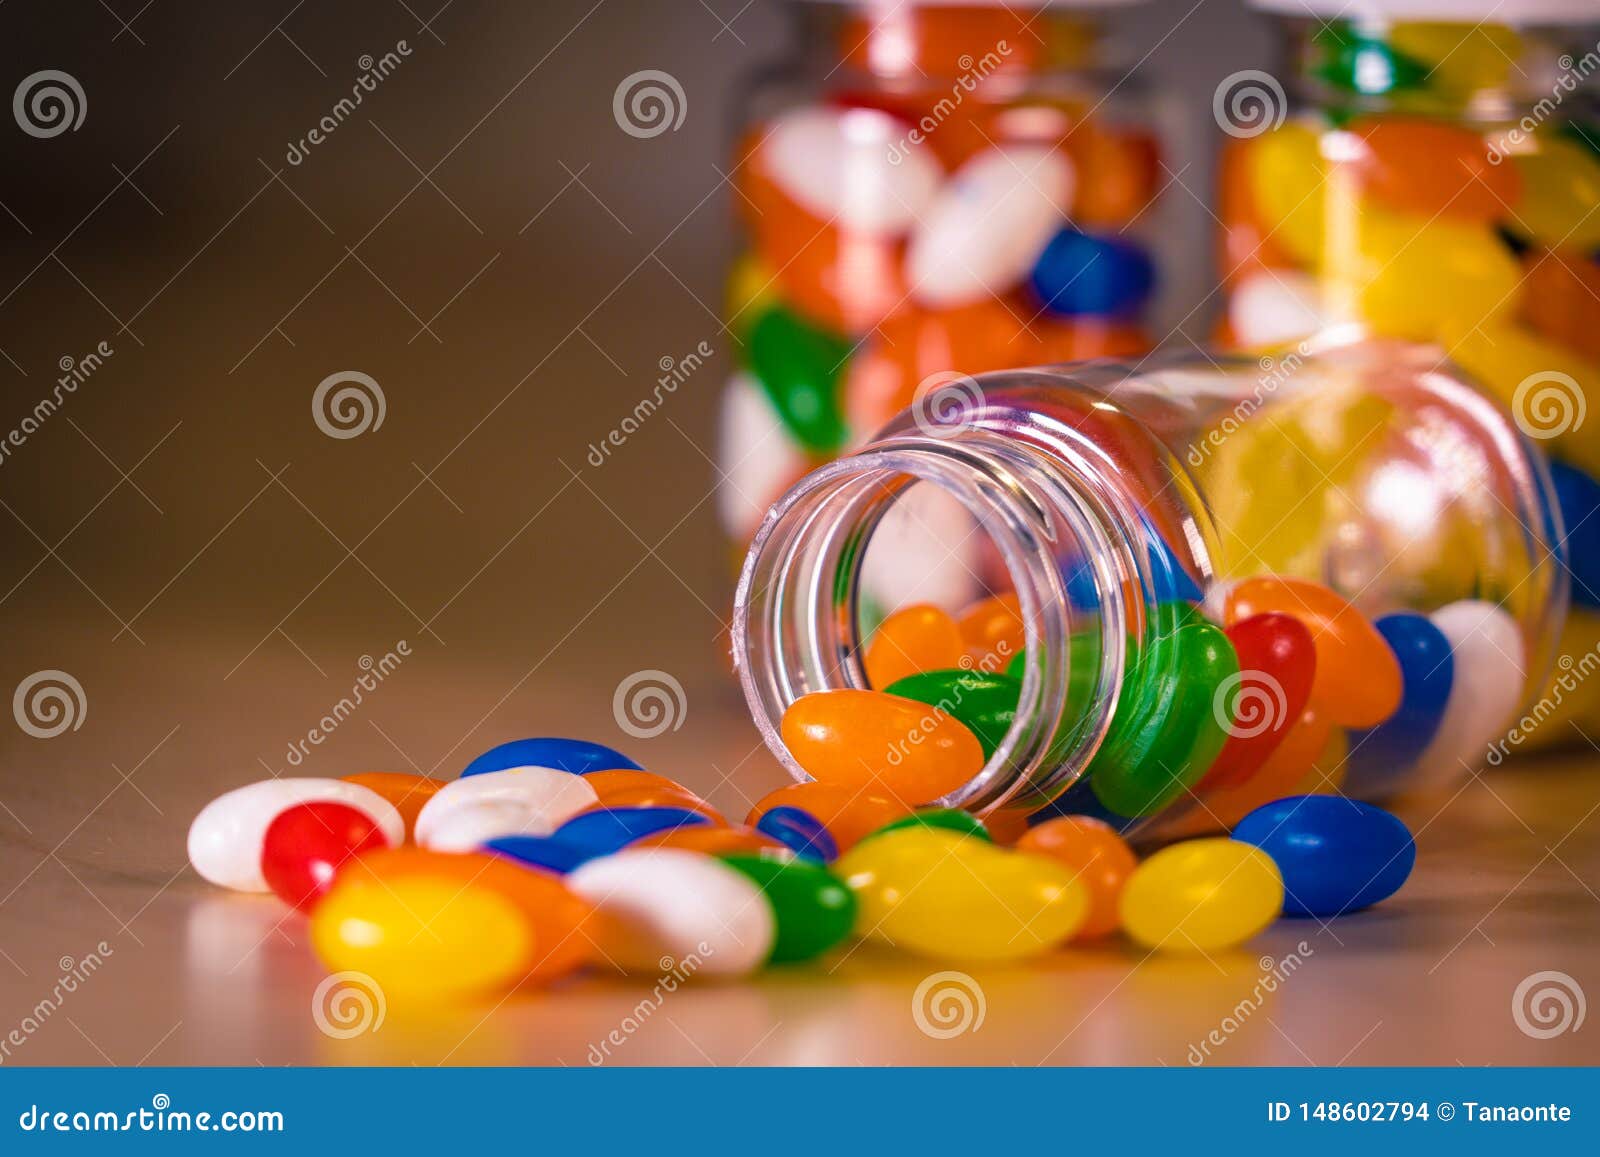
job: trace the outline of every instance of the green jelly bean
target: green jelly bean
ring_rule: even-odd
[[[893,831],[911,828],[929,828],[946,830],[973,837],[992,844],[992,838],[982,821],[972,814],[960,809],[938,808],[921,809],[881,827],[867,836],[859,843]]]
[[[1216,691],[1223,682],[1238,673],[1237,657],[1223,630],[1194,614],[1162,604],[1156,616],[1151,636],[1125,672],[1119,701],[1106,738],[1087,771],[1089,785],[1101,803],[1116,814],[1133,818],[1158,812],[1187,791],[1208,770],[1227,738],[1225,723],[1213,705]]]
[[[1334,22],[1319,32],[1312,40],[1322,56],[1312,71],[1322,80],[1335,87],[1364,95],[1379,95],[1419,88],[1427,81],[1430,70],[1425,64],[1395,49],[1385,41],[1362,36],[1344,22]]]
[[[746,348],[750,366],[789,432],[808,450],[821,454],[834,454],[843,448],[849,433],[840,407],[839,388],[852,348],[849,341],[810,325],[782,307],[773,307],[762,313],[751,328]]]
[[[986,759],[992,756],[1014,721],[1021,691],[1020,681],[1005,674],[990,674],[964,669],[944,669],[918,673],[900,678],[885,688],[887,693],[938,707],[966,726],[978,738]]]
[[[849,887],[821,865],[803,859],[775,860],[752,854],[729,853],[718,858],[753,881],[761,890],[775,913],[777,931],[769,961],[775,964],[813,959],[848,937],[855,923],[858,902]]]

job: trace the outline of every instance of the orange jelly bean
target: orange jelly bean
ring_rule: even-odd
[[[1228,592],[1224,617],[1228,626],[1254,615],[1276,612],[1296,617],[1311,630],[1317,655],[1310,702],[1323,708],[1333,723],[1346,727],[1371,728],[1388,719],[1399,708],[1403,687],[1399,662],[1380,633],[1360,612],[1328,588],[1304,579],[1268,576],[1243,580]]]
[[[758,801],[747,817],[747,824],[754,826],[768,810],[779,806],[795,807],[808,813],[820,821],[834,839],[841,853],[846,851],[864,837],[909,814],[911,809],[896,800],[857,789],[819,782],[791,784],[775,790]]]
[[[1111,827],[1100,820],[1085,816],[1069,816],[1049,820],[1030,829],[1017,843],[1018,850],[1048,857],[1070,868],[1089,894],[1089,914],[1076,934],[1075,939],[1092,939],[1110,934],[1120,926],[1119,899],[1125,882],[1137,866],[1138,861],[1128,844]]]
[[[962,637],[954,619],[941,608],[930,604],[916,604],[897,611],[887,617],[874,633],[866,651],[864,663],[869,681],[877,688],[885,688],[905,676],[933,670],[957,667],[964,650]]]
[[[1034,67],[1044,50],[1041,34],[1031,28],[1036,18],[1015,13],[1004,7],[897,5],[891,8],[850,15],[839,28],[838,47],[848,65],[865,69],[871,74],[912,75],[919,77],[956,77],[971,71],[975,46],[1007,45],[1005,68],[1023,70]]]
[[[643,838],[629,845],[629,848],[670,847],[712,855],[735,854],[754,854],[766,857],[793,858],[793,853],[786,846],[760,832],[748,828],[716,827],[705,825],[690,825],[672,829]]]
[[[363,772],[341,777],[345,781],[366,787],[383,797],[399,811],[404,821],[407,839],[411,838],[417,816],[421,809],[436,792],[444,786],[445,782],[414,774],[391,772]]]
[[[926,704],[876,691],[842,689],[808,694],[791,704],[782,717],[780,732],[789,751],[806,773],[825,783],[865,790],[915,806],[940,798],[970,781],[985,765],[981,744],[972,732],[946,712]]]
[[[631,769],[618,769],[589,772],[583,778],[603,803],[611,794],[645,788],[684,792],[690,790],[671,778],[651,772]]]
[[[1431,119],[1399,117],[1357,118],[1346,127],[1352,157],[1348,165],[1362,191],[1396,211],[1488,222],[1509,216],[1521,195],[1521,183],[1515,165],[1491,163],[1486,140],[1471,131]]]
[[[1521,318],[1532,330],[1566,346],[1590,361],[1600,361],[1600,264],[1581,253],[1567,250],[1535,250],[1524,259],[1525,283]]]
[[[727,823],[725,818],[706,801],[686,789],[676,787],[666,788],[646,785],[633,788],[614,790],[600,798],[598,802],[587,810],[600,810],[620,808],[679,808],[699,813],[718,825]]]
[[[594,942],[602,938],[602,919],[591,904],[568,890],[556,876],[492,855],[446,853],[410,847],[365,853],[341,868],[335,883],[349,878],[370,880],[381,887],[383,880],[401,877],[423,877],[491,889],[513,904],[526,920],[533,934],[533,945],[522,979],[543,982],[569,973],[593,960]]]
[[[967,609],[959,618],[958,625],[968,655],[978,669],[988,671],[1003,671],[1007,663],[1024,649],[1025,641],[1025,626],[1018,598],[1013,592],[982,600]]]
[[[1260,806],[1294,794],[1304,794],[1303,784],[1335,735],[1334,725],[1325,713],[1313,706],[1307,708],[1266,761],[1250,778],[1241,783],[1203,790],[1197,806],[1170,826],[1164,826],[1159,830],[1162,838],[1179,838],[1228,829]]]

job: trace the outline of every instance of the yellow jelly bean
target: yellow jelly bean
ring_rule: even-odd
[[[1600,245],[1600,163],[1586,146],[1559,138],[1540,136],[1535,151],[1512,157],[1524,183],[1523,195],[1508,223],[1515,229],[1546,245],[1588,250]]]
[[[1120,910],[1124,931],[1136,942],[1148,948],[1179,952],[1214,951],[1237,945],[1257,934],[1280,914],[1285,896],[1279,869],[1268,854],[1253,846],[1222,837],[1188,841],[1163,849],[1145,860],[1129,879],[1121,895]]]
[[[918,827],[885,833],[863,842],[836,863],[833,870],[854,890],[859,906],[856,928],[863,934],[934,959],[993,961],[1016,959],[1041,954],[1075,934],[1089,913],[1089,893],[1070,868],[1044,857],[996,848],[988,842],[945,829]]]
[[[1498,87],[1506,81],[1512,64],[1522,55],[1522,41],[1518,33],[1502,24],[1482,23],[1472,26],[1455,22],[1400,22],[1388,30],[1388,43],[1394,50],[1428,66],[1428,88],[1464,97],[1476,91]]]
[[[740,330],[748,330],[767,307],[777,301],[776,282],[770,271],[755,255],[746,253],[737,259],[728,276],[725,297],[725,316],[729,319],[730,325]]]
[[[1247,152],[1246,170],[1250,198],[1262,219],[1259,223],[1270,242],[1297,260],[1315,264],[1322,253],[1326,234],[1325,201],[1329,191],[1326,179],[1327,167],[1321,154],[1320,133],[1313,125],[1293,120],[1256,139]]]
[[[530,926],[511,900],[491,890],[450,879],[398,875],[381,881],[359,878],[336,882],[314,911],[310,924],[311,939],[320,958],[331,972],[356,971],[370,975],[386,993],[461,996],[512,986],[525,974],[535,946]]]

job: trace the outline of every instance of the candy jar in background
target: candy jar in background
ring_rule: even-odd
[[[1164,838],[1231,826],[1260,805],[1288,796],[1335,791],[1360,798],[1450,786],[1487,761],[1551,667],[1569,589],[1553,487],[1544,459],[1508,413],[1420,343],[1375,339],[1293,359],[1286,374],[1265,378],[1257,359],[1155,358],[1142,370],[1112,363],[996,373],[972,380],[959,413],[905,411],[858,449],[807,475],[765,519],[747,557],[735,603],[734,649],[748,703],[765,741],[789,771],[859,795],[977,810],[998,830],[1053,814],[1091,816],[1127,832]],[[904,607],[876,626],[863,616],[864,585],[894,508],[917,486],[933,486],[960,505],[1006,567],[1002,590],[955,615],[930,605]]]
[[[1177,306],[1171,279],[1159,273],[1162,166],[1156,103],[1122,67],[1111,67],[1101,31],[1104,10],[1130,2],[793,2],[797,47],[786,63],[755,83],[745,102],[733,177],[741,249],[730,277],[726,311],[740,364],[723,397],[719,438],[719,514],[737,560],[769,505],[807,470],[862,442],[894,415],[960,375],[1019,366],[1143,354]],[[982,556],[969,513],[931,486],[914,495],[882,530],[900,549],[884,553],[864,580],[868,600],[878,615],[918,599],[954,608],[974,599],[994,561]]]
[[[1443,368],[1447,359],[1513,411],[1517,424],[1548,452],[1568,538],[1574,608],[1560,647],[1562,658],[1531,722],[1513,736],[1516,749],[1577,740],[1581,729],[1600,727],[1600,680],[1587,681],[1600,628],[1600,424],[1586,414],[1588,390],[1600,381],[1600,127],[1595,90],[1600,71],[1600,5],[1582,0],[1251,0],[1279,25],[1287,55],[1273,74],[1239,74],[1218,90],[1217,118],[1225,133],[1218,207],[1225,308],[1221,344],[1270,356],[1309,337],[1315,345],[1394,338],[1417,344]],[[1270,551],[1263,561],[1276,568],[1288,560]],[[1334,474],[1333,458],[1313,453]],[[1284,451],[1293,474],[1297,456]]]

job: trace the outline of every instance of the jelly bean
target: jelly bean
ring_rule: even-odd
[[[1219,173],[1217,213],[1222,227],[1217,264],[1224,284],[1232,286],[1238,278],[1253,276],[1266,270],[1287,271],[1294,261],[1268,233],[1268,226],[1255,203],[1252,189],[1253,139],[1239,138],[1226,141],[1218,161]]]
[[[1268,613],[1239,620],[1225,630],[1238,658],[1240,677],[1215,704],[1228,715],[1228,737],[1214,763],[1200,782],[1200,789],[1242,783],[1257,771],[1304,712],[1312,690],[1317,657],[1312,632],[1296,618],[1282,613]]]
[[[511,741],[498,745],[474,759],[462,773],[462,778],[514,768],[551,768],[577,774],[610,769],[640,769],[639,765],[616,750],[597,743],[575,739],[552,737],[538,737]]]
[[[646,808],[603,808],[587,811],[568,820],[555,830],[553,838],[570,846],[584,850],[592,856],[607,855],[617,851],[643,836],[666,830],[709,823],[708,818],[698,812],[676,807],[650,807]]]
[[[1521,320],[1530,329],[1592,363],[1600,362],[1600,263],[1581,253],[1559,250],[1536,250],[1523,259],[1526,279]]]
[[[1088,911],[1087,891],[1068,869],[1047,858],[1003,850],[958,833],[918,827],[864,841],[836,864],[835,873],[848,883],[859,902],[858,932],[935,959],[983,961],[1011,960],[1039,954],[1070,938],[1082,924]]]
[[[825,868],[800,860],[781,861],[744,854],[726,854],[719,857],[724,864],[748,877],[760,890],[773,910],[777,930],[768,960],[772,963],[787,963],[814,959],[845,939],[852,930],[858,909],[854,893]]]
[[[889,823],[867,837],[876,838],[886,833],[908,829],[925,828],[949,831],[979,839],[989,844],[993,841],[983,821],[970,813],[960,809],[942,808],[923,808]]]
[[[1291,270],[1265,270],[1245,275],[1232,289],[1227,302],[1228,318],[1233,343],[1248,349],[1284,345],[1307,337],[1330,325],[1331,315],[1320,282],[1307,274]]]
[[[566,878],[575,893],[589,899],[611,923],[604,950],[625,969],[649,972],[679,971],[726,976],[745,974],[768,959],[775,941],[776,923],[772,909],[750,878],[712,857],[672,848],[630,849],[589,861]]]
[[[756,824],[757,831],[774,838],[801,858],[825,863],[838,859],[839,849],[832,836],[818,818],[799,808],[790,806],[780,806],[767,809]]]
[[[755,319],[772,306],[778,303],[774,287],[776,279],[771,270],[755,255],[747,253],[737,258],[729,273],[725,294],[724,315],[729,325],[744,336]]]
[[[1112,318],[1081,316],[1070,321],[1042,317],[1033,323],[1033,342],[1016,361],[1017,366],[1025,364],[1052,364],[1099,358],[1131,359],[1149,353],[1152,343],[1147,333],[1135,324],[1119,324]]]
[[[1003,670],[1006,663],[1023,650],[1026,640],[1026,626],[1017,594],[1007,593],[982,600],[965,610],[958,619],[958,625],[968,656],[978,671]]]
[[[791,439],[780,416],[752,376],[740,372],[731,378],[724,393],[718,431],[718,466],[720,473],[716,499],[719,518],[724,531],[741,542],[750,539],[768,510],[809,468],[809,459]]]
[[[1137,245],[1111,237],[1101,237],[1064,228],[1049,241],[1028,275],[1033,292],[1046,310],[1059,315],[1124,315],[1137,311],[1147,300],[1155,284],[1154,264]]]
[[[884,689],[906,676],[941,668],[956,667],[963,653],[963,642],[955,620],[941,608],[930,604],[916,604],[899,610],[888,616],[874,633],[866,651],[864,666],[869,681],[875,688]]]
[[[1523,57],[1523,45],[1519,33],[1507,26],[1486,22],[1474,26],[1452,21],[1407,21],[1394,24],[1387,29],[1387,39],[1396,50],[1428,67],[1427,82],[1429,88],[1468,98],[1479,92],[1501,86],[1507,81],[1513,63]]]
[[[1141,863],[1126,881],[1119,904],[1123,929],[1135,942],[1147,948],[1181,952],[1207,952],[1228,948],[1250,939],[1280,915],[1284,901],[1284,885],[1277,867],[1268,854],[1249,844],[1221,838],[1187,841],[1162,849]]]
[[[983,815],[983,826],[994,844],[1001,847],[1014,847],[1029,830],[1029,816],[1026,810],[1009,809],[993,810]]]
[[[1246,154],[1246,183],[1251,204],[1255,205],[1267,238],[1297,261],[1315,263],[1320,260],[1326,236],[1327,167],[1321,153],[1320,134],[1315,126],[1299,121],[1290,121],[1256,138]]]
[[[491,889],[455,881],[413,877],[384,881],[382,887],[339,881],[312,912],[310,930],[314,948],[330,972],[357,972],[372,978],[384,993],[461,997],[509,987],[519,980],[536,947],[531,926],[514,904]]]
[[[961,606],[976,594],[979,562],[979,537],[975,520],[961,501],[937,485],[919,482],[904,490],[877,525],[869,542],[862,568],[861,587],[864,594],[890,612],[911,603],[930,603],[948,608]]]
[[[1238,675],[1238,661],[1225,634],[1204,620],[1190,620],[1173,630],[1163,630],[1132,658],[1110,727],[1085,776],[1096,799],[1115,816],[1136,817],[1154,814],[1182,795],[1205,774],[1228,737],[1215,706],[1217,691]]]
[[[1336,724],[1349,727],[1373,727],[1393,715],[1400,705],[1403,684],[1399,662],[1383,638],[1361,613],[1328,588],[1306,580],[1288,577],[1264,576],[1244,580],[1231,588],[1225,598],[1225,621],[1230,625],[1255,615],[1276,612],[1296,617],[1311,630],[1317,654],[1310,702],[1323,706]]]
[[[1340,163],[1354,178],[1361,191],[1390,209],[1416,214],[1490,223],[1511,213],[1521,194],[1521,183],[1514,166],[1492,163],[1484,138],[1466,129],[1431,118],[1391,117],[1359,117],[1345,126],[1345,136],[1332,148],[1341,158]]]
[[[817,782],[789,784],[770,793],[757,802],[747,818],[747,824],[755,825],[769,808],[789,806],[801,809],[816,817],[826,826],[840,851],[846,851],[867,835],[908,813],[907,805],[888,797],[867,793],[861,789]]]
[[[1594,153],[1580,144],[1558,137],[1540,136],[1536,150],[1514,154],[1511,159],[1523,181],[1523,195],[1509,219],[1513,229],[1544,244],[1588,251],[1600,246],[1600,163]]]
[[[1559,462],[1550,462],[1550,472],[1562,518],[1567,556],[1566,563],[1571,582],[1571,596],[1574,603],[1591,607],[1600,606],[1600,483],[1581,471]]]
[[[1082,940],[1104,937],[1120,927],[1119,902],[1122,889],[1138,863],[1133,851],[1112,827],[1096,819],[1080,816],[1066,816],[1047,820],[1031,828],[1017,843],[1018,850],[1052,859],[1068,867],[1087,891],[1089,902],[1088,913],[1075,937]]]
[[[1046,147],[1017,145],[989,149],[966,162],[940,190],[913,233],[905,262],[912,295],[920,304],[939,308],[957,306],[1004,293],[1020,284],[1062,222],[1071,199],[1074,177],[1070,161],[1062,154]]]
[[[361,785],[333,779],[309,778],[280,778],[258,782],[230,791],[208,803],[193,820],[187,836],[187,851],[192,866],[206,881],[238,891],[265,892],[272,890],[262,873],[262,850],[265,832],[276,815],[297,804],[314,801],[343,803],[362,811],[375,823],[390,846],[404,843],[405,823],[397,809],[375,791]]]
[[[503,825],[488,835],[549,834],[561,823],[598,802],[598,797],[582,776],[544,766],[512,766],[498,770],[486,771],[445,784],[421,809],[415,827],[415,841],[426,848],[435,838],[448,839],[458,851],[462,827],[481,833],[480,823]],[[470,806],[476,814],[471,822],[451,817],[452,813]],[[451,829],[448,838],[444,833],[447,826]]]
[[[715,855],[745,853],[780,859],[793,859],[793,853],[784,845],[766,834],[749,828],[717,827],[706,825],[697,825],[672,829],[641,838],[630,846],[635,848],[658,847],[669,847]]]
[[[900,147],[912,127],[880,111],[866,108],[838,109],[812,106],[792,110],[769,124],[753,161],[781,190],[814,215],[847,229],[875,235],[894,235],[908,231],[930,205],[944,175],[927,151]]]
[[[1004,68],[1023,72],[1036,66],[1044,44],[1034,15],[1004,8],[970,5],[965,6],[909,5],[890,9],[850,11],[838,26],[837,46],[844,63],[876,75],[910,74],[919,78],[962,76],[972,71],[975,46],[1006,45]]]
[[[844,689],[806,694],[788,707],[780,723],[781,738],[800,767],[820,781],[885,795],[913,806],[940,798],[970,781],[984,766],[983,749],[973,733],[948,714],[927,705],[874,691]]]
[[[981,744],[985,760],[991,758],[1015,720],[1021,689],[1019,680],[1005,674],[989,674],[957,668],[910,675],[891,684],[886,688],[887,693],[929,704],[947,712],[973,732]]]
[[[762,314],[753,324],[746,350],[751,368],[790,435],[809,452],[832,455],[842,449],[848,435],[838,398],[840,378],[851,353],[851,343],[807,323],[784,308],[775,307]]]
[[[1313,40],[1321,55],[1313,69],[1315,74],[1330,85],[1364,96],[1377,96],[1421,87],[1427,80],[1429,68],[1384,40],[1358,34],[1345,21],[1336,21],[1318,32]]]
[[[315,801],[290,807],[274,818],[267,828],[262,843],[261,874],[273,892],[286,903],[298,909],[308,910],[329,890],[337,872],[352,856],[389,847],[387,839],[376,823],[362,811],[346,804]]]
[[[1154,197],[1161,177],[1160,147],[1154,137],[1142,130],[1106,127],[1091,120],[1079,120],[1064,143],[1083,177],[1076,188],[1072,203],[1072,217],[1078,224],[1093,228],[1122,229],[1142,213]]]
[[[661,787],[640,785],[632,788],[616,788],[603,795],[593,809],[604,808],[618,809],[671,808],[697,812],[716,825],[727,822],[711,805],[692,792],[680,787]]]
[[[436,791],[444,786],[444,782],[420,775],[391,772],[364,772],[341,777],[345,781],[371,789],[391,803],[400,813],[405,824],[407,836],[410,837],[421,809]]]
[[[1525,652],[1521,632],[1515,620],[1498,605],[1475,600],[1463,600],[1447,605],[1429,616],[1448,641],[1455,660],[1451,690],[1435,737],[1419,758],[1406,786],[1424,788],[1446,785],[1481,767],[1488,757],[1490,746],[1508,726],[1526,691]]]
[[[614,795],[629,793],[639,790],[654,790],[683,793],[689,791],[686,787],[668,777],[647,771],[626,769],[616,769],[588,773],[584,780],[595,793],[600,803],[604,804]]]
[[[1448,638],[1423,614],[1397,613],[1377,619],[1376,628],[1396,655],[1402,670],[1403,693],[1400,707],[1392,717],[1374,729],[1352,731],[1348,737],[1347,783],[1356,794],[1373,795],[1397,785],[1436,735],[1447,704],[1454,675],[1454,662]]]
[[[520,970],[520,979],[543,982],[563,976],[588,963],[595,954],[594,944],[604,928],[592,905],[571,892],[556,875],[529,870],[504,858],[488,854],[447,854],[412,847],[365,853],[341,869],[335,887],[356,886],[382,891],[401,880],[419,880],[491,891],[514,906],[533,933],[534,949]]]
[[[432,851],[446,853],[473,852],[494,839],[522,835],[543,836],[549,831],[552,821],[540,810],[513,799],[486,799],[465,802],[428,814],[416,844]]]
[[[496,837],[482,841],[479,850],[506,858],[515,862],[562,875],[569,873],[581,865],[600,854],[592,849],[554,836],[509,835]]]
[[[1338,796],[1308,795],[1284,798],[1255,810],[1235,827],[1232,839],[1258,847],[1272,858],[1282,876],[1285,915],[1331,917],[1367,908],[1393,895],[1405,883],[1415,863],[1416,849],[1410,832],[1400,820],[1381,808]]]

